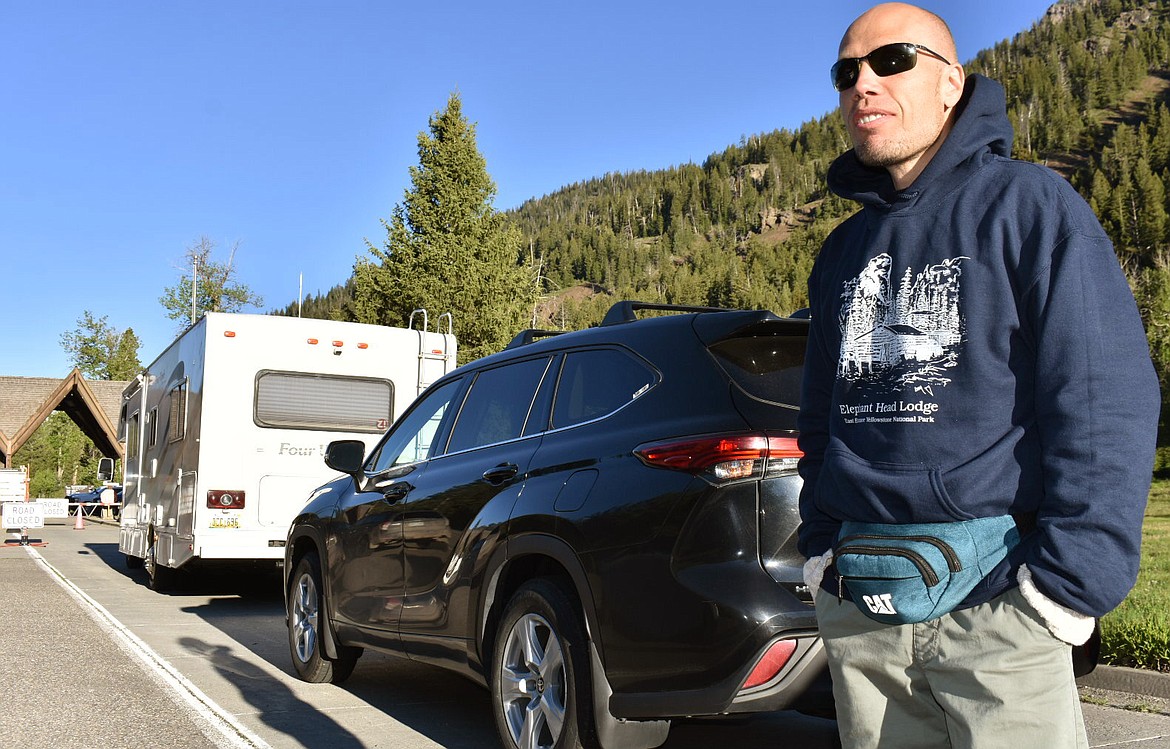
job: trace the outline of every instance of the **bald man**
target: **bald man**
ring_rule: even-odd
[[[831,75],[853,148],[832,163],[828,188],[861,206],[826,239],[809,280],[811,319],[800,420],[802,490],[799,541],[832,673],[844,747],[934,748],[1087,747],[1070,653],[1125,596],[1137,579],[1143,511],[1149,490],[1160,398],[1139,314],[1109,239],[1083,199],[1055,172],[1010,158],[1012,133],[1001,85],[982,76],[966,75],[946,23],[911,4],[878,4],[853,22],[843,36]],[[925,613],[885,576],[863,572],[875,564],[904,565],[928,530],[944,537],[960,527],[992,538],[995,554],[964,559],[969,552],[921,552],[943,567],[906,575],[906,580],[930,589],[936,572],[950,579],[952,599]]]

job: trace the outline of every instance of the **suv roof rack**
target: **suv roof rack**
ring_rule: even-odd
[[[540,338],[549,337],[560,335],[570,331],[539,330],[541,329],[527,329],[520,332],[506,345],[504,350],[507,350],[530,344]]]
[[[615,303],[606,314],[601,324],[603,326],[632,322],[637,320],[636,311],[641,310],[654,310],[684,313],[719,312],[734,311],[730,308],[726,308],[643,302],[627,300]]]

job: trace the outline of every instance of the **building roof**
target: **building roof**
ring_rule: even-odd
[[[120,459],[124,453],[116,432],[123,391],[129,383],[125,381],[86,380],[78,369],[74,370],[64,379],[28,377],[0,376],[0,467],[10,467],[12,456],[33,435],[52,411],[62,411],[72,419],[103,455]]]

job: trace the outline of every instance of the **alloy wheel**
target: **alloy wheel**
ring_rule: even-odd
[[[296,657],[303,663],[307,663],[317,650],[318,617],[319,613],[317,587],[311,575],[303,574],[298,580],[294,589],[290,624],[293,630],[293,640]]]
[[[508,634],[500,669],[501,707],[514,744],[520,749],[553,749],[563,730],[566,712],[566,670],[560,638],[546,619],[530,612],[518,619]]]

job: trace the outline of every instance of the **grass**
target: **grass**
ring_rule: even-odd
[[[1166,470],[1159,470],[1152,487],[1143,527],[1142,561],[1136,585],[1120,606],[1102,619],[1102,662],[1170,673],[1170,562],[1170,476]]]

